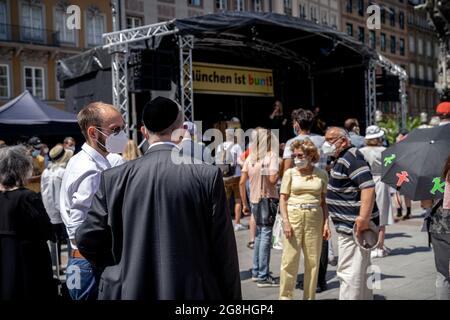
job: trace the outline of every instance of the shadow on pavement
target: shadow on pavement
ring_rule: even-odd
[[[412,238],[412,236],[406,233],[402,232],[400,233],[386,233],[385,238],[385,239],[389,239],[401,237],[406,238]]]
[[[395,279],[406,278],[403,276],[397,275],[393,275],[381,274],[381,280],[390,279]]]
[[[242,281],[250,279],[252,276],[251,270],[246,270],[244,271],[240,271],[240,280]]]
[[[398,248],[392,249],[389,255],[389,256],[402,255],[407,255],[416,253],[421,252],[428,252],[432,249],[427,246],[421,246],[419,247],[415,246],[411,246],[413,247],[405,248]]]

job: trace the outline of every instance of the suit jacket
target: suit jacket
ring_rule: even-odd
[[[218,168],[204,164],[175,164],[171,158],[173,151],[179,154],[179,150],[169,145],[158,145],[153,147],[141,158],[103,172],[99,189],[95,196],[87,218],[77,231],[76,238],[79,250],[93,265],[103,270],[99,285],[99,299],[241,299],[240,275],[235,238],[230,214],[227,206],[222,176]]]

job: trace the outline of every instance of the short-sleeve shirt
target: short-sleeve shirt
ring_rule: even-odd
[[[318,149],[320,157],[318,162],[315,166],[321,169],[326,169],[327,163],[327,156],[323,153],[321,148],[325,140],[323,136],[313,134],[309,135],[299,135],[287,141],[285,147],[283,154],[283,159],[291,159],[292,156],[291,145],[295,140],[299,140],[301,141],[305,139],[306,138],[310,139],[313,143]]]
[[[261,197],[270,198],[279,198],[278,191],[277,193],[276,185],[271,184],[269,180],[269,176],[279,173],[279,158],[277,154],[273,152],[269,152],[262,160],[256,161],[250,155],[243,164],[242,172],[247,172],[249,177],[250,191],[250,202],[254,204],[258,203]],[[262,196],[261,191],[263,191],[263,195]],[[264,168],[262,172],[261,171],[262,168]]]
[[[337,232],[351,235],[355,219],[359,216],[359,212],[361,204],[361,190],[368,188],[373,188],[375,185],[369,166],[361,152],[353,147],[342,152],[331,170],[326,199],[330,216],[336,228]],[[375,202],[371,217],[375,224],[378,224],[378,209]]]
[[[304,174],[295,168],[291,168],[285,171],[281,185],[280,193],[283,194],[289,195],[288,204],[320,204],[321,200],[322,194],[326,194],[327,190],[328,178],[327,172],[316,167],[313,170],[312,174]]]

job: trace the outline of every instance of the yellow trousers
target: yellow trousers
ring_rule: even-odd
[[[303,250],[305,263],[304,282],[304,300],[311,300],[315,299],[319,267],[322,245],[323,213],[321,208],[305,209],[296,208],[288,205],[288,215],[290,223],[293,229],[293,236],[284,239],[280,275],[280,299],[292,299],[295,287],[297,276],[301,250]]]

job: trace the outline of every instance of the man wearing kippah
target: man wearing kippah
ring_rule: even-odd
[[[167,98],[158,97],[145,105],[143,113],[143,126],[141,131],[150,145],[143,157],[103,172],[99,189],[95,196],[86,220],[78,230],[76,238],[80,251],[94,265],[103,270],[99,287],[99,299],[112,300],[170,299],[195,300],[241,299],[240,275],[233,227],[227,206],[222,175],[219,168],[205,164],[191,164],[181,161],[173,161],[181,153],[174,142],[179,141],[179,134],[174,133],[183,127],[183,113],[177,103]]]

